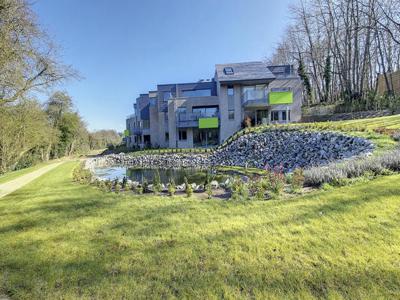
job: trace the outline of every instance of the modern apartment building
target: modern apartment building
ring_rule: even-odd
[[[210,147],[218,145],[241,128],[244,121],[251,122],[252,125],[295,122],[301,120],[301,108],[303,96],[302,82],[291,65],[268,66],[263,62],[247,62],[244,63],[220,64],[216,65],[214,78],[193,83],[162,84],[157,86],[157,89],[146,94],[141,94],[134,105],[134,114],[127,118],[127,147],[162,147],[179,148]]]

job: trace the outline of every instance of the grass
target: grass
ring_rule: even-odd
[[[55,162],[53,161],[47,161],[49,162],[45,162],[39,163],[31,167],[26,168],[10,172],[8,172],[2,175],[0,175],[0,184],[10,181],[17,178],[21,176],[37,170],[49,164]]]
[[[0,200],[0,293],[19,299],[60,299],[183,298],[211,299],[216,298],[302,299],[315,298],[342,299],[398,299],[400,295],[400,207],[400,175],[382,177],[372,181],[327,191],[320,191],[290,200],[237,202],[213,200],[143,196],[103,193],[94,188],[76,184],[71,181],[72,170],[76,163],[67,162],[18,191]]]

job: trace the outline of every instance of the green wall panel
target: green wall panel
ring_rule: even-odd
[[[213,128],[218,128],[219,124],[218,118],[199,118],[199,127],[200,129]]]
[[[293,92],[291,91],[285,91],[281,92],[270,92],[269,95],[269,103],[270,105],[285,104],[292,104],[293,102]]]

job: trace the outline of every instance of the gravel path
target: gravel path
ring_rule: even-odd
[[[61,161],[63,162],[57,162],[43,167],[37,170],[27,174],[21,176],[17,178],[2,184],[0,184],[0,198],[1,198],[15,191],[36,179],[51,170],[57,167],[65,162],[66,161]],[[0,300],[1,300],[1,296],[0,295]]]

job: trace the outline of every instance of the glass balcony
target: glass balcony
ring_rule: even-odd
[[[212,113],[214,114],[198,112],[190,113],[186,113],[182,112],[184,113],[177,113],[176,115],[176,119],[177,127],[182,128],[194,127],[198,127],[199,125],[199,119],[202,118],[215,118],[215,117],[219,118],[219,114],[218,112]]]
[[[243,106],[247,107],[256,106],[264,106],[268,105],[268,91],[267,91],[263,89],[254,89],[250,90],[250,89],[243,92],[242,97],[242,102]]]

